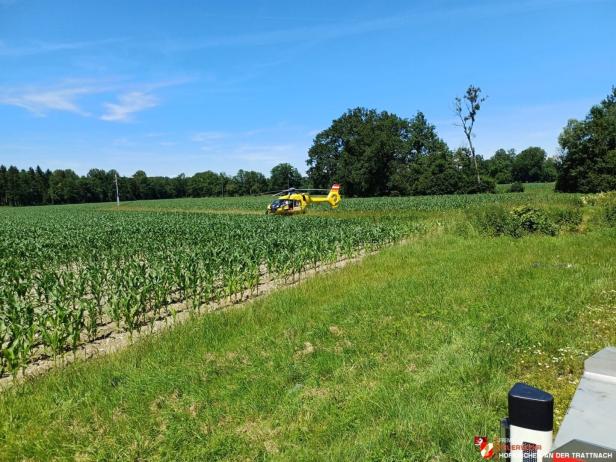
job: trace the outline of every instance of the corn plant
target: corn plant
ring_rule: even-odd
[[[70,349],[74,351],[85,341],[97,339],[103,325],[115,326],[116,330],[134,331],[157,320],[175,317],[178,302],[183,303],[193,314],[209,302],[239,301],[248,293],[258,293],[263,278],[297,281],[306,269],[354,255],[361,249],[372,249],[398,239],[409,229],[394,218],[377,221],[361,218],[340,220],[334,217],[305,216],[280,219],[258,215],[179,213],[165,210],[165,203],[159,203],[161,208],[148,212],[114,213],[87,207],[74,207],[0,210],[0,335],[0,374],[13,373],[28,364],[35,352],[45,351],[55,357]],[[233,205],[235,209],[258,210],[264,203],[247,198],[213,201],[180,202],[190,209],[206,203],[210,209]],[[350,209],[375,209],[389,202],[374,200],[349,204]]]

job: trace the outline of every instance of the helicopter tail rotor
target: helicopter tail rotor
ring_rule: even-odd
[[[341,197],[339,192],[340,188],[340,184],[334,184],[330,190],[330,191],[327,197],[327,201],[330,205],[333,208],[337,208],[341,200]]]

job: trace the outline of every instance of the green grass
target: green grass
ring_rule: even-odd
[[[520,239],[451,236],[437,233],[381,252],[339,272],[321,275],[298,287],[274,293],[243,308],[196,319],[169,332],[145,339],[123,352],[56,371],[0,394],[0,460],[445,460],[479,460],[471,439],[475,434],[496,435],[499,419],[506,414],[506,393],[516,380],[524,380],[555,394],[557,421],[563,416],[581,373],[583,358],[616,340],[616,282],[614,230],[600,229],[583,234],[567,234],[556,237],[533,236]]]
[[[523,183],[525,193],[541,194],[550,193],[554,192],[554,188],[555,184],[553,181],[548,183]],[[507,184],[497,184],[497,193],[503,193],[508,192],[511,186],[511,182]]]

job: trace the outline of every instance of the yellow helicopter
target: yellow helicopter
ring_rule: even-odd
[[[321,195],[311,195],[309,191],[328,191],[325,189],[301,189],[291,188],[281,191],[273,196],[280,196],[270,204],[266,210],[266,214],[285,215],[304,214],[310,204],[317,203],[327,203],[333,208],[337,208],[341,201],[341,196],[339,192],[340,187],[339,184],[334,184],[331,188],[327,196]]]

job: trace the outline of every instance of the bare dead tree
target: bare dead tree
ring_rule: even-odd
[[[470,85],[462,98],[458,97],[455,98],[455,111],[461,122],[461,124],[468,142],[477,177],[478,185],[481,185],[481,181],[478,166],[475,150],[472,141],[473,133],[472,133],[477,114],[481,107],[481,104],[486,100],[487,96],[483,97],[481,95],[481,88]]]

